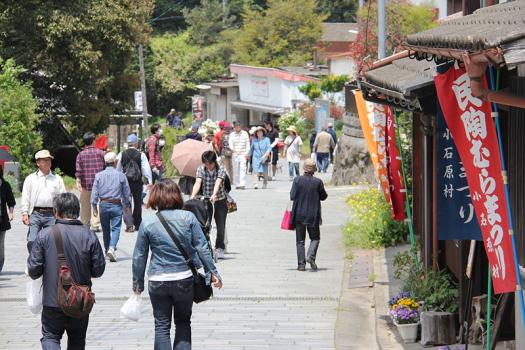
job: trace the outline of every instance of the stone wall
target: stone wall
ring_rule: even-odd
[[[332,178],[332,183],[337,186],[363,182],[367,182],[372,184],[377,183],[368,151],[359,120],[354,113],[345,113],[343,120],[343,127],[342,134],[338,141],[334,170]]]

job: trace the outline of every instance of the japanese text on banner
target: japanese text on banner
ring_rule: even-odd
[[[452,66],[447,72],[436,76],[435,81],[440,104],[449,129],[455,142],[465,169],[475,211],[482,233],[485,247],[492,273],[494,289],[497,294],[516,291],[516,278],[512,247],[502,173],[501,161],[499,152],[497,136],[491,114],[490,104],[472,96],[470,88],[470,80],[464,68],[456,69]]]

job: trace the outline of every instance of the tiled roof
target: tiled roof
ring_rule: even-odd
[[[407,109],[412,110],[416,109],[423,110],[419,100],[420,94],[413,91],[426,88],[431,90],[434,85],[434,78],[435,66],[434,62],[422,61],[418,61],[408,58],[404,58],[395,61],[385,66],[371,70],[365,73],[365,80],[361,81],[364,92],[365,99],[373,100],[374,102],[383,101],[382,103],[392,104]],[[382,99],[378,96],[384,96]]]
[[[354,42],[356,39],[358,28],[358,23],[323,23],[323,28],[321,41],[326,42]]]
[[[467,50],[471,52],[481,51],[498,47],[504,44],[525,38],[525,0],[519,0],[478,9],[472,14],[445,22],[441,26],[415,34],[409,35],[405,46],[410,49],[417,50],[425,47],[458,50]]]
[[[404,95],[410,95],[411,91],[423,87],[433,84],[435,68],[434,62],[429,62],[425,60],[421,61],[413,60],[409,58],[405,58],[394,61],[390,64],[376,69],[371,70],[365,73],[365,78],[367,82],[391,90],[398,92]]]

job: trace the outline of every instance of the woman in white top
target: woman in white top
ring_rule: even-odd
[[[297,176],[299,176],[299,165],[301,157],[301,147],[303,143],[301,137],[297,133],[295,126],[291,126],[287,129],[288,135],[285,140],[285,152],[289,167],[289,172],[290,180],[293,180]]]

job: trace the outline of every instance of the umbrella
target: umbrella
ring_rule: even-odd
[[[171,158],[171,162],[177,169],[181,175],[195,177],[197,169],[202,163],[201,157],[204,152],[210,150],[210,146],[209,144],[191,139],[187,139],[182,142],[177,144],[174,146]]]
[[[10,154],[5,150],[4,149],[0,149],[0,161],[14,161],[15,159],[15,157]]]

